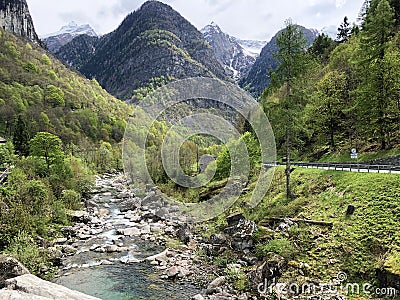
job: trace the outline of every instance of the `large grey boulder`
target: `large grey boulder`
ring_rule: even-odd
[[[19,261],[12,257],[8,255],[0,255],[0,288],[3,288],[5,285],[5,281],[12,278],[26,274],[29,274],[29,272]],[[2,298],[0,297],[0,299],[4,299]]]
[[[40,300],[49,299],[78,300],[99,300],[99,298],[89,296],[80,292],[68,289],[68,288],[43,280],[31,274],[28,274],[6,280],[6,290],[0,290],[0,299],[36,299]]]

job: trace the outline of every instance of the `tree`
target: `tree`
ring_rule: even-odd
[[[345,16],[343,21],[338,29],[338,32],[336,41],[340,42],[338,43],[346,42],[350,37],[352,30],[352,28],[349,22],[348,23],[348,18],[349,17]]]
[[[52,165],[60,163],[64,161],[64,153],[62,150],[62,142],[60,138],[50,133],[46,132],[40,132],[35,135],[35,137],[29,141],[30,148],[30,152],[31,156],[44,159],[46,164],[47,170],[49,172]]]
[[[28,146],[29,138],[29,132],[26,123],[25,118],[20,114],[18,117],[15,130],[13,137],[13,142],[16,152],[21,155],[28,155],[29,151],[29,144]]]
[[[277,40],[278,51],[276,56],[280,62],[277,72],[285,87],[285,97],[283,104],[287,116],[283,116],[286,120],[285,124],[286,130],[286,168],[285,172],[286,176],[286,186],[287,198],[293,198],[290,185],[290,180],[291,166],[290,162],[291,146],[291,131],[293,120],[293,110],[296,105],[296,100],[292,92],[294,83],[304,71],[306,62],[306,55],[305,51],[307,43],[299,26],[295,24],[293,24],[291,20],[287,20],[285,29],[278,35]]]
[[[315,123],[315,131],[320,134],[329,141],[329,144],[333,150],[336,145],[335,140],[335,136],[339,131],[343,133],[344,129],[342,125],[346,120],[345,116],[346,102],[348,98],[347,93],[347,81],[346,74],[335,70],[327,73],[317,84],[317,92],[315,93],[314,102],[309,105],[310,112],[308,117],[311,122]],[[318,114],[318,118],[314,117]]]
[[[375,7],[376,1],[371,3],[371,7],[368,9],[361,38],[361,50],[360,54],[361,58],[360,66],[362,67],[361,71],[363,75],[362,82],[359,91],[359,109],[365,125],[365,131],[379,140],[383,150],[387,145],[387,135],[390,130],[389,123],[387,121],[389,106],[389,98],[386,74],[387,70],[385,66],[385,57],[394,28],[394,12],[387,0],[380,0]]]
[[[331,52],[333,51],[337,44],[329,37],[323,33],[319,35],[318,35],[316,39],[314,41],[312,45],[308,50],[311,54],[325,62],[327,61]]]

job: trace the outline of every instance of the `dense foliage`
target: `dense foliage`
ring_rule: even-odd
[[[353,147],[365,152],[398,148],[400,140],[400,109],[399,100],[400,76],[399,72],[400,54],[399,41],[400,35],[395,25],[397,21],[395,10],[389,1],[372,1],[367,9],[362,26],[359,30],[348,30],[348,25],[344,24],[339,28],[340,38],[338,44],[323,35],[317,38],[308,52],[308,61],[301,78],[292,84],[293,98],[298,100],[294,109],[296,116],[292,130],[295,138],[292,142],[294,159],[319,159],[327,155],[346,153]],[[282,157],[285,156],[285,127],[283,115],[287,106],[285,92],[287,85],[282,86],[280,80],[275,80],[264,92],[260,98],[273,126],[279,151]]]

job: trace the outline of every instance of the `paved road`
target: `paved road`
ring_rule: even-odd
[[[294,162],[290,165],[294,166],[306,168],[311,168],[328,170],[341,171],[355,172],[364,173],[381,173],[396,174],[400,174],[400,166],[370,164],[333,163],[316,163],[298,162]],[[269,163],[264,165],[268,167],[274,166],[283,165],[285,163]]]

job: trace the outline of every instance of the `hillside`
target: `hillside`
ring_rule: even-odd
[[[96,78],[105,89],[115,96],[128,101],[132,96],[133,90],[145,85],[155,78],[170,77],[179,79],[198,76],[215,77],[222,79],[228,79],[222,66],[216,58],[212,50],[198,30],[178,13],[169,6],[157,1],[148,1],[143,4],[141,8],[129,15],[116,30],[105,36],[101,37],[93,54],[88,56],[87,61],[77,63],[76,59],[81,60],[83,56],[74,57],[74,54],[80,53],[72,48],[78,44],[73,41],[62,48],[57,52],[57,56],[73,66],[77,67],[80,72],[89,78]],[[84,53],[88,53],[87,49],[83,49]]]
[[[9,138],[29,140],[37,131],[46,131],[59,135],[65,143],[81,144],[84,139],[94,143],[101,140],[107,141],[118,142],[122,139],[127,118],[131,110],[129,106],[111,96],[94,80],[88,80],[65,66],[42,49],[23,39],[17,37],[0,29],[0,114],[2,118],[0,125],[0,132]],[[23,130],[24,134],[15,132]]]

